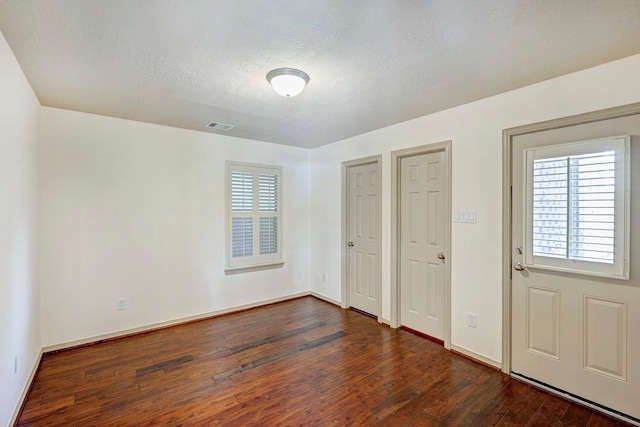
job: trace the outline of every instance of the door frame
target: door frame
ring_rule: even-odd
[[[377,221],[376,228],[378,237],[377,248],[376,290],[377,302],[377,321],[382,324],[382,270],[381,266],[382,252],[382,176],[382,155],[375,155],[367,157],[342,162],[342,187],[341,250],[341,308],[346,309],[350,308],[348,279],[349,269],[349,254],[347,248],[347,244],[349,237],[349,206],[350,168],[370,164],[376,164],[377,170]]]
[[[391,290],[390,294],[391,300],[390,327],[395,328],[400,327],[400,305],[401,301],[400,294],[400,228],[400,187],[401,159],[413,156],[441,152],[446,154],[446,161],[447,171],[445,175],[445,227],[446,240],[444,249],[447,259],[444,266],[445,270],[444,297],[444,345],[445,349],[451,349],[451,264],[450,260],[451,248],[451,220],[452,216],[451,201],[452,161],[451,150],[452,140],[398,150],[391,152],[391,260]]]
[[[511,340],[512,328],[512,287],[511,283],[512,271],[512,227],[511,208],[512,168],[511,162],[513,138],[519,136],[556,129],[640,114],[640,103],[635,103],[622,106],[576,115],[505,129],[503,131],[503,187],[502,202],[503,206],[502,219],[503,227],[502,258],[502,362],[501,371],[507,374],[511,374],[512,344]]]

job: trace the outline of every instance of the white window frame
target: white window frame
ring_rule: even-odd
[[[226,260],[225,271],[241,270],[283,265],[283,234],[282,205],[283,183],[283,172],[281,166],[265,165],[231,161],[226,161],[226,168],[226,254]],[[252,219],[252,234],[253,248],[252,255],[248,256],[233,257],[232,236],[232,222],[235,214],[232,208],[232,172],[244,172],[252,174],[253,184],[253,207],[251,212],[242,212],[241,216]],[[259,204],[259,187],[258,183],[260,174],[277,175],[277,207],[276,212],[270,212],[269,217],[277,217],[277,253],[260,255],[259,250],[260,237],[259,228],[260,215]]]
[[[619,136],[529,149],[524,151],[524,191],[525,197],[524,222],[524,259],[526,267],[619,279],[629,280],[630,222],[630,169],[629,164],[630,154],[630,135]],[[548,158],[567,157],[604,151],[615,151],[615,180],[614,201],[615,205],[614,230],[614,258],[613,263],[605,263],[540,256],[533,255],[533,161]]]

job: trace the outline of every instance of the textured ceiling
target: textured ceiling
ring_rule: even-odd
[[[295,0],[109,0],[0,0],[0,27],[42,105],[290,145],[311,148],[540,81],[640,53],[640,2],[636,0]],[[282,98],[270,88],[264,75],[279,66],[303,69],[312,79],[303,93],[295,98]],[[227,133],[203,128],[211,120],[236,126]]]

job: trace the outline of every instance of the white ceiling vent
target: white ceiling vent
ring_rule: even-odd
[[[205,127],[207,128],[224,131],[228,131],[235,127],[234,126],[234,125],[227,124],[214,122],[209,122]]]

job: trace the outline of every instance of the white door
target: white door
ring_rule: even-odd
[[[626,167],[630,193],[616,193],[624,178],[618,167],[624,164],[624,154],[602,154],[624,146],[624,135],[640,135],[640,116],[636,115],[513,137],[512,218],[512,367],[513,372],[631,416],[640,419],[640,139],[631,136],[629,163]],[[624,249],[624,209],[630,201],[630,251]],[[610,277],[630,268],[629,280]]]
[[[445,151],[431,153],[401,158],[400,171],[400,324],[439,340],[444,340],[444,305],[445,258],[444,250],[446,246],[445,207],[446,171]]]
[[[378,316],[378,297],[377,293],[378,275],[378,189],[378,163],[373,163],[349,167],[349,192],[348,235],[349,265],[348,272],[349,306],[373,315]]]

